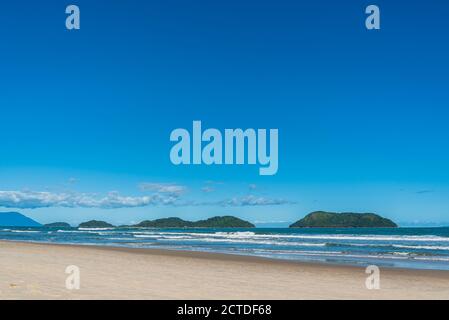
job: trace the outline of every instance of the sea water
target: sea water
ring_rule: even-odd
[[[307,229],[271,228],[225,229],[166,229],[124,228],[97,229],[61,228],[0,228],[0,240],[69,244],[93,245],[138,248],[154,248],[223,253],[300,261],[367,266],[373,264],[378,266],[423,269],[434,269],[449,270],[449,227],[439,228],[332,228]]]

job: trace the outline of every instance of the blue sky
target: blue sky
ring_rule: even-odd
[[[291,222],[314,210],[377,212],[404,224],[449,223],[449,155],[448,24],[447,15],[449,4],[439,1],[252,1],[248,0],[208,1],[93,1],[75,0],[81,11],[81,31],[65,30],[65,8],[69,3],[59,1],[4,3],[0,12],[0,98],[1,118],[0,211],[19,210],[42,222],[61,220],[76,223],[93,217],[120,223],[170,216],[197,219],[214,215],[231,214],[257,222]],[[279,128],[279,170],[277,175],[262,177],[255,166],[173,166],[169,160],[170,132],[176,128],[191,128],[193,120],[200,120],[206,128]],[[366,6],[374,3],[381,8],[381,31],[367,31],[364,26]]]

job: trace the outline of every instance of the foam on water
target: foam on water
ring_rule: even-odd
[[[85,231],[99,231],[108,230],[112,230],[115,228],[78,228],[78,230]]]
[[[17,233],[38,233],[41,231],[29,230],[9,230],[10,232]]]
[[[157,248],[228,253],[260,256],[281,259],[343,263],[362,265],[375,264],[415,268],[449,269],[449,228],[421,229],[409,229],[405,228],[391,229],[246,229],[231,230],[227,229],[172,229],[118,228],[70,228],[64,229],[5,228],[0,230],[0,239],[20,241],[45,242],[128,247],[137,248]]]
[[[340,234],[328,235],[319,234],[315,235],[303,235],[281,234],[257,234],[253,232],[226,232],[204,233],[181,232],[177,232],[177,234],[190,235],[197,237],[212,237],[235,238],[239,238],[243,239],[250,238],[254,238],[258,239],[263,238],[292,239],[305,239],[328,240],[350,240],[373,241],[422,241],[420,242],[434,241],[449,242],[449,238],[447,237],[434,236],[430,235],[416,236],[411,236],[401,235],[393,236],[371,235]],[[167,234],[167,232],[157,232],[151,231],[149,232],[141,231],[131,233],[137,234],[160,235]]]

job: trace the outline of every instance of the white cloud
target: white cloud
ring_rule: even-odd
[[[101,208],[106,209],[125,208],[142,207],[152,205],[171,205],[175,203],[178,198],[171,195],[165,195],[157,194],[146,196],[137,197],[127,196],[122,196],[116,192],[112,192],[102,197],[98,197],[92,194],[74,193],[58,193],[46,192],[24,191],[0,191],[0,206],[8,208],[31,209],[51,207],[82,208]]]
[[[226,206],[268,206],[277,205],[294,204],[290,201],[289,201],[282,199],[270,198],[259,196],[250,195],[238,198],[234,198],[222,201],[219,205]]]
[[[224,182],[220,181],[210,180],[205,181],[206,184],[215,185],[224,185]]]
[[[264,197],[260,197],[252,195],[241,197],[236,197],[219,201],[213,202],[204,202],[197,205],[206,205],[211,206],[216,205],[226,207],[238,207],[261,206],[275,206],[291,204],[295,204],[295,202],[290,201],[282,199]]]
[[[111,192],[103,196],[99,196],[95,194],[68,192],[64,193],[28,191],[0,191],[0,207],[8,208],[27,209],[33,209],[54,207],[75,208],[94,208],[107,209],[136,208],[150,206],[175,206],[179,207],[192,206],[212,206],[235,207],[262,206],[277,206],[295,203],[287,200],[250,195],[242,197],[238,197],[212,202],[200,202],[184,199],[180,196],[184,192],[185,188],[177,188],[173,185],[169,185],[174,188],[164,188],[169,186],[167,184],[162,188],[150,187],[157,192],[150,195],[138,196],[124,196],[116,192]]]
[[[159,193],[171,194],[179,196],[187,190],[187,187],[181,185],[165,183],[153,183],[145,182],[140,184],[140,189],[144,191],[151,191]]]
[[[74,184],[80,181],[79,180],[79,179],[72,177],[68,179],[68,183],[70,184]]]
[[[214,188],[210,186],[206,186],[202,188],[201,187],[201,191],[205,193],[210,193],[215,191],[215,188]]]

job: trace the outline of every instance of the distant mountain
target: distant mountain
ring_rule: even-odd
[[[63,222],[54,222],[56,223],[45,224],[44,227],[51,228],[70,228],[71,226],[70,224]]]
[[[176,217],[153,220],[142,221],[141,223],[131,226],[131,227],[154,228],[251,228],[256,227],[252,224],[244,220],[231,216],[225,216],[221,217],[215,217],[205,220],[195,221],[197,222],[187,221]]]
[[[78,227],[79,228],[111,228],[115,227],[113,225],[103,221],[92,220],[80,224]]]
[[[299,228],[330,227],[397,227],[397,225],[392,221],[388,219],[372,213],[336,213],[330,212],[318,211],[308,214],[307,216],[291,225],[290,228]]]
[[[39,227],[43,226],[39,223],[30,218],[29,218],[24,215],[20,213],[14,212],[0,212],[0,226],[3,227]]]

